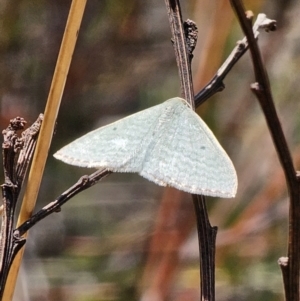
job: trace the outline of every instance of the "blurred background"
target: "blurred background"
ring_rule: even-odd
[[[199,270],[198,247],[193,204],[189,195],[170,188],[162,188],[134,174],[112,174],[99,184],[80,194],[63,206],[62,211],[52,215],[31,229],[14,301],[50,301],[55,300],[78,301],[126,301],[130,300],[153,301],[199,301]],[[94,171],[63,164],[52,157],[54,152],[76,138],[96,128],[180,94],[179,81],[164,0],[153,0],[94,0],[88,2],[64,93],[56,131],[45,171],[37,205],[37,210],[57,197],[80,177]],[[212,130],[233,161],[238,174],[239,184],[237,196],[233,199],[207,198],[211,223],[218,227],[216,262],[216,301],[232,300],[283,300],[283,288],[280,269],[277,264],[278,258],[287,254],[288,201],[285,180],[258,103],[248,88],[254,79],[250,56],[247,52],[225,80],[226,89],[202,105],[197,111]],[[30,126],[44,109],[71,1],[67,0],[0,0],[0,125],[3,130],[12,117],[23,116]],[[278,22],[278,31],[271,33],[261,33],[259,41],[272,86],[277,109],[296,167],[300,167],[300,72],[300,37],[299,26],[300,2],[293,0],[247,0],[244,5],[256,14],[262,12]],[[181,0],[184,19],[191,18],[197,23],[199,31],[198,44],[194,52],[193,69],[195,93],[199,91],[215,73],[242,35],[228,0]]]

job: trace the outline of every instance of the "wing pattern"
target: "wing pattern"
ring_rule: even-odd
[[[233,197],[237,189],[237,177],[233,164],[208,127],[196,113],[188,107],[184,99],[174,98],[161,104],[129,116],[116,122],[91,132],[69,144],[56,153],[55,157],[69,164],[86,167],[105,168],[115,172],[135,172],[159,185],[166,186],[168,185],[190,193],[224,197]]]

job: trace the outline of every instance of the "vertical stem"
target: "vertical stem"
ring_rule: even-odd
[[[9,258],[12,246],[13,225],[14,217],[14,213],[16,202],[16,197],[15,199],[16,194],[13,192],[14,188],[13,186],[9,186],[5,183],[2,187],[3,201],[4,205],[3,207],[4,209],[2,217],[1,236],[1,256],[0,279],[0,300],[2,300],[4,289],[5,284],[8,276],[8,265],[10,262]]]
[[[11,120],[9,125],[6,129],[2,131],[4,141],[2,145],[3,161],[3,166],[5,178],[5,182],[2,186],[3,206],[2,223],[0,239],[1,239],[0,250],[0,301],[2,298],[10,267],[16,253],[24,244],[26,240],[22,239],[15,241],[13,233],[15,210],[19,195],[25,175],[34,151],[41,121],[40,116],[38,119],[33,125],[23,132],[21,137],[18,136],[17,132],[24,129],[26,121],[22,117],[18,117]]]
[[[290,200],[289,217],[289,231],[288,254],[287,260],[280,260],[281,267],[284,280],[285,296],[287,301],[299,301],[299,294],[300,242],[300,180],[295,171],[291,155],[277,114],[272,95],[267,73],[264,66],[258,46],[251,29],[251,22],[252,16],[250,12],[246,13],[243,4],[240,0],[231,0],[231,3],[236,13],[242,28],[248,40],[250,50],[254,69],[256,82],[250,86],[256,96],[261,106],[274,144],[286,178]]]
[[[199,241],[200,264],[201,268],[200,270],[201,276],[201,300],[205,300],[214,301],[215,299],[215,247],[216,243],[217,227],[211,227],[208,217],[204,196],[200,195],[193,195],[193,199],[195,211],[197,219],[197,226]]]
[[[184,99],[190,104],[193,109],[195,109],[194,98],[194,94],[192,78],[191,67],[190,60],[187,48],[186,43],[181,12],[179,0],[165,0],[166,5],[173,38],[174,47],[177,65],[178,67],[181,86],[181,93]]]
[[[214,272],[215,242],[217,228],[212,228],[209,222],[205,202],[205,197],[201,195],[193,195],[194,205],[197,221],[198,234],[200,258],[201,290],[201,300],[214,301],[215,297],[215,276]],[[179,0],[165,0],[167,8],[173,39],[177,65],[179,72],[181,86],[181,90],[183,98],[190,103],[191,107],[195,110],[194,93],[192,80],[191,63],[191,57],[187,50],[186,39],[184,31]]]
[[[78,34],[86,3],[86,0],[73,0],[71,6],[61,46],[49,94],[45,111],[44,119],[33,160],[32,166],[29,175],[28,183],[17,224],[20,225],[30,217],[34,209],[41,181],[47,157],[51,142],[55,124],[65,84],[71,61],[77,39]],[[18,273],[24,250],[24,247],[16,257],[12,265],[5,290],[3,300],[9,301],[12,300],[13,294]]]

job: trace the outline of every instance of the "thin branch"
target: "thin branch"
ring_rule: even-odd
[[[21,225],[14,231],[14,237],[16,241],[20,239],[25,233],[39,221],[54,212],[59,212],[62,205],[79,193],[85,190],[94,185],[107,176],[113,172],[103,169],[102,170],[98,170],[92,174],[88,176],[84,176],[79,179],[77,183],[76,183],[63,193],[54,201],[50,203],[43,208],[31,217]]]
[[[181,86],[181,93],[183,97],[191,106],[193,108],[195,107],[194,100],[194,93],[192,81],[192,77],[190,61],[190,55],[187,48],[186,39],[183,24],[179,0],[165,0],[166,5],[173,39],[172,38],[178,68]]]
[[[197,219],[197,228],[199,240],[198,239],[199,245],[200,263],[201,267],[200,271],[201,275],[201,293],[202,295],[201,300],[205,300],[214,301],[215,299],[215,255],[216,243],[217,227],[212,227],[210,224],[207,212],[204,196],[200,195],[193,195],[193,201],[196,215]]]
[[[26,240],[20,239],[17,244],[13,242],[13,231],[15,210],[19,195],[25,176],[28,167],[34,151],[43,116],[41,114],[36,122],[29,128],[23,132],[21,139],[17,135],[17,131],[22,130],[27,122],[23,118],[18,117],[10,121],[10,124],[7,129],[3,131],[4,141],[2,145],[3,155],[3,162],[5,178],[5,182],[2,186],[3,204],[1,235],[1,240],[0,273],[0,298],[2,301],[4,290],[10,267],[16,253],[24,244]]]
[[[82,18],[86,3],[86,0],[73,0],[71,6],[61,46],[49,93],[45,111],[45,119],[42,125],[40,139],[38,140],[36,150],[29,175],[28,182],[21,207],[17,225],[20,225],[30,217],[34,209],[41,181],[52,138],[58,111],[72,57],[77,39]],[[23,254],[24,248],[23,248],[15,259],[13,263],[3,298],[7,301],[10,301],[12,298],[17,277]]]
[[[260,104],[262,109],[282,167],[284,172],[287,183],[290,200],[289,227],[288,258],[281,267],[283,272],[282,274],[284,279],[285,295],[286,300],[291,301],[299,301],[299,285],[300,251],[300,182],[297,177],[293,164],[292,158],[277,114],[274,103],[267,73],[265,69],[257,43],[251,28],[252,12],[245,13],[244,7],[241,1],[237,0],[231,0],[231,3],[236,13],[242,28],[248,40],[253,64],[256,82],[250,86],[256,96]]]
[[[183,26],[179,1],[175,0],[165,0],[167,8],[174,44],[175,53],[179,74],[183,98],[187,100],[191,105],[192,108],[195,109],[194,95],[191,68],[192,51],[195,47],[196,40],[195,37],[196,33],[195,28],[196,25],[189,20],[185,24],[185,32]],[[211,227],[206,210],[205,197],[201,195],[193,195],[197,223],[200,258],[201,290],[201,300],[205,300],[214,301],[215,297],[214,259],[215,253],[215,245],[216,229]],[[189,29],[194,28],[194,32],[191,34],[187,28],[188,24],[191,24]],[[185,33],[189,34],[185,38]]]
[[[242,40],[237,42],[237,45],[232,51],[221,67],[219,68],[217,72],[208,84],[199,92],[195,96],[195,103],[196,107],[200,106],[203,103],[209,98],[213,96],[216,93],[222,91],[225,87],[223,81],[227,75],[233,67],[249,48],[248,41],[245,36]],[[255,39],[257,39],[259,35],[259,30],[263,29],[268,32],[274,30],[276,25],[276,21],[267,18],[265,14],[259,14],[253,26],[253,31]]]
[[[284,291],[287,292],[289,291],[289,267],[288,269],[289,263],[288,265],[289,260],[288,257],[280,257],[278,261],[278,265],[280,266],[283,277]]]

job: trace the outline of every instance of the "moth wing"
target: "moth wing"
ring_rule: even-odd
[[[149,145],[149,155],[147,156],[140,174],[144,177],[160,185],[164,186],[168,185],[187,192],[195,194],[224,197],[234,197],[237,189],[237,178],[235,169],[230,159],[211,131],[200,117],[192,110],[182,102],[178,106],[172,120],[166,120],[160,135],[152,145]]]
[[[160,115],[167,102],[163,103],[129,116],[118,121],[90,132],[67,145],[54,154],[55,158],[69,164],[83,167],[98,168],[106,168],[112,171],[125,172],[137,172],[141,169],[147,145],[152,140],[152,134],[155,130],[156,125]]]

